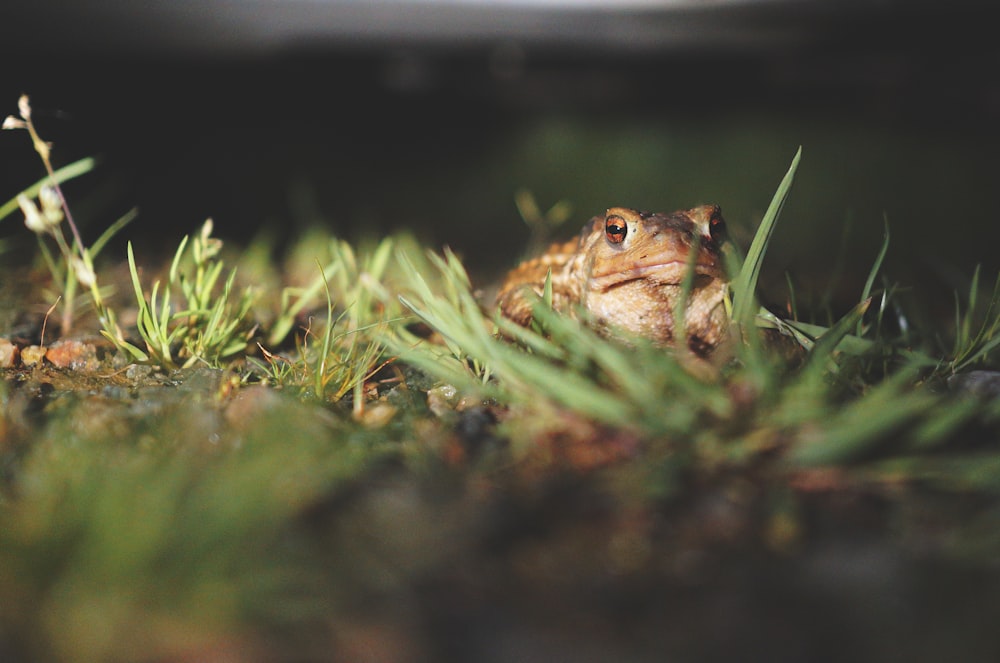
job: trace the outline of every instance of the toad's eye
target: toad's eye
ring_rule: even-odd
[[[720,210],[717,206],[709,218],[709,231],[711,239],[715,242],[718,243],[722,242],[725,236],[725,223]]]
[[[617,244],[623,242],[627,233],[627,225],[625,221],[621,216],[615,215],[610,215],[606,217],[605,230],[607,240],[613,244]]]

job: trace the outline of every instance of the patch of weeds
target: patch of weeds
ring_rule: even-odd
[[[356,416],[360,415],[365,401],[364,384],[385,363],[384,348],[379,338],[379,331],[399,316],[400,307],[389,294],[387,283],[393,278],[393,251],[399,239],[390,237],[357,252],[345,241],[330,237],[326,243],[327,251],[324,264],[316,260],[314,277],[303,286],[285,288],[281,297],[280,310],[268,336],[268,342],[272,347],[282,344],[300,321],[306,324],[294,334],[295,352],[293,358],[286,358],[262,345],[265,361],[252,360],[258,369],[276,384],[306,388],[317,398],[336,401],[351,393]],[[322,316],[313,315],[314,307],[321,302],[326,305]]]
[[[181,242],[172,261],[167,282],[155,281],[148,295],[143,291],[131,244],[128,245],[128,262],[138,308],[137,330],[145,345],[145,351],[105,329],[102,333],[117,346],[138,361],[153,363],[167,368],[188,367],[200,362],[217,368],[221,361],[244,351],[253,332],[246,318],[253,302],[253,293],[248,287],[236,298],[232,296],[236,270],[230,272],[220,291],[217,286],[225,264],[218,255],[222,247],[221,241],[212,237],[212,222],[208,219],[191,242],[189,251],[187,235]],[[184,302],[178,311],[175,307],[173,293],[179,289]]]
[[[978,266],[973,276],[966,302],[966,311],[962,312],[958,294],[955,297],[955,338],[950,360],[946,363],[951,373],[957,373],[987,359],[992,351],[1000,344],[1000,275],[996,278],[991,292],[985,297],[986,303],[984,309],[981,305],[980,286],[980,269]]]

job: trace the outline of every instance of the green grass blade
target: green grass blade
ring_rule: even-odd
[[[141,362],[145,362],[149,360],[148,354],[144,352],[133,344],[118,338],[105,330],[100,330],[100,334],[109,340],[118,348],[127,352],[135,360]]]
[[[870,298],[873,285],[879,271],[886,256],[890,241],[890,232],[888,220],[884,218],[884,231],[882,244],[868,276],[863,290],[861,299],[866,300]]]
[[[178,273],[180,262],[184,254],[186,246],[190,237],[186,234],[182,239],[174,255],[170,268],[168,277],[170,282],[176,282],[178,277]]]
[[[88,251],[92,259],[97,257],[108,241],[138,217],[138,208],[133,208],[120,217],[105,230],[92,245]]]
[[[850,331],[861,319],[871,304],[871,299],[866,299],[858,304],[817,339],[810,353],[809,359],[810,363],[824,360],[831,357],[841,343],[848,335]]]
[[[749,327],[757,310],[756,299],[754,295],[759,277],[762,261],[774,228],[792,184],[802,153],[801,146],[797,151],[787,172],[778,187],[756,233],[739,273],[733,282],[732,287],[734,298],[733,319],[739,325]]]
[[[55,171],[54,178],[57,183],[62,183],[93,170],[98,162],[94,157],[88,157],[79,160]],[[21,192],[30,198],[37,196],[42,187],[50,183],[50,178],[45,176]],[[16,196],[0,207],[0,222],[19,208]]]
[[[871,291],[878,273],[881,267],[888,250],[890,239],[890,232],[887,217],[884,221],[884,231],[882,244],[867,278],[861,297],[862,301],[869,300],[871,296]],[[856,332],[859,337],[863,332],[863,321],[859,319],[856,326]]]
[[[146,307],[145,296],[140,282],[134,257],[132,244],[129,240],[127,244],[127,259],[132,282],[140,314]]]

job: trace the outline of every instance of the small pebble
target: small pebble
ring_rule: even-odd
[[[6,338],[0,338],[0,368],[11,368],[16,364],[19,352],[17,346],[12,343]]]
[[[371,428],[380,428],[384,426],[393,418],[397,411],[397,407],[385,402],[376,402],[376,403],[366,406],[359,418],[360,423],[366,427]]]
[[[45,353],[45,358],[56,367],[78,371],[83,370],[95,370],[98,366],[98,360],[95,346],[91,344],[73,340],[61,340],[53,343]]]
[[[24,347],[21,351],[21,361],[24,366],[29,367],[33,366],[41,362],[45,355],[46,350],[43,346],[33,345]]]
[[[439,417],[443,416],[454,410],[457,400],[457,390],[454,386],[445,384],[430,389],[427,393],[427,400],[428,406],[432,413]]]

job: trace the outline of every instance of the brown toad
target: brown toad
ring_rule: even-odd
[[[718,205],[707,205],[667,214],[643,212],[615,206],[604,215],[592,218],[576,241],[554,244],[540,257],[524,262],[508,274],[496,298],[502,315],[524,326],[531,321],[533,302],[542,294],[547,276],[551,272],[553,309],[573,315],[581,307],[604,334],[613,335],[615,329],[650,339],[659,345],[674,345],[675,329],[674,313],[689,269],[694,269],[692,284],[684,310],[686,344],[696,355],[707,356],[728,337],[729,322],[724,303],[728,280],[722,262],[721,247],[725,225]]]

